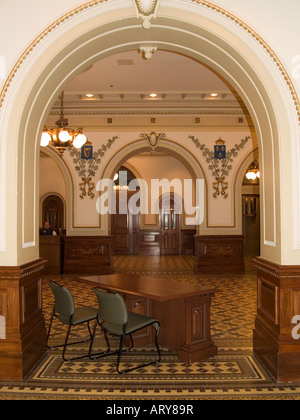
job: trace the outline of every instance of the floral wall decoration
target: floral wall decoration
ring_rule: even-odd
[[[88,195],[92,200],[95,196],[94,192],[95,188],[95,183],[93,180],[99,167],[99,165],[107,150],[109,150],[118,137],[117,136],[112,138],[108,141],[106,145],[102,145],[101,148],[94,152],[91,159],[87,160],[82,158],[81,151],[76,149],[73,147],[68,148],[70,155],[73,159],[73,163],[75,164],[75,169],[78,173],[81,178],[82,182],[79,183],[79,187],[80,193],[79,197],[83,199]]]
[[[223,156],[221,155],[222,158],[217,158],[215,151],[211,151],[206,145],[201,143],[198,139],[193,136],[188,137],[193,141],[197,148],[201,150],[203,155],[206,159],[207,165],[208,163],[208,168],[211,172],[215,180],[212,185],[214,191],[212,197],[217,198],[222,195],[224,199],[228,198],[228,191],[229,185],[226,180],[229,174],[233,167],[232,164],[234,160],[245,146],[251,137],[249,136],[242,139],[240,143],[235,145],[232,149],[228,150]],[[215,143],[220,145],[221,141],[225,147],[225,142],[220,139]]]

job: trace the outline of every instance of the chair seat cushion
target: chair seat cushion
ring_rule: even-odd
[[[86,322],[91,321],[96,319],[98,314],[98,310],[92,307],[86,306],[84,307],[76,308],[73,316],[72,325],[77,325]]]
[[[159,325],[159,324],[158,320],[134,313],[128,313],[128,323],[127,327],[126,334],[130,334],[136,331],[146,327],[152,324],[155,329],[158,329]],[[122,325],[112,324],[105,322],[102,325],[104,329],[111,333],[112,334],[117,335],[119,336],[123,334],[123,327]]]

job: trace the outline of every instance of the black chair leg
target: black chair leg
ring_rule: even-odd
[[[92,360],[95,360],[108,355],[109,354],[110,354],[111,349],[107,334],[107,333],[103,328],[98,319],[95,324],[90,345],[88,357]],[[92,353],[93,346],[96,333],[97,326],[98,324],[104,333],[107,345],[107,350],[104,352]]]
[[[49,326],[47,336],[47,348],[51,348],[48,344],[51,331],[53,321],[55,314],[55,308],[52,313]]]
[[[115,351],[111,351],[111,348],[110,343],[108,337],[107,331],[103,328],[101,324],[99,323],[100,326],[104,334],[107,345],[107,350],[103,352],[93,353],[92,352],[93,345],[96,332],[96,325],[93,333],[93,337],[90,346],[89,354],[89,358],[92,360],[96,360],[105,357],[109,355],[109,356],[117,354],[119,354],[119,349]],[[134,344],[133,341],[132,337],[130,334],[131,343],[130,347],[127,349],[123,349],[122,352],[127,352],[133,349]]]
[[[118,353],[117,368],[117,372],[120,374],[126,373],[124,371],[120,371],[119,368],[121,360],[121,358],[123,351],[124,341],[125,343],[126,334],[123,334],[120,339],[120,344]],[[132,342],[132,338],[130,334],[131,340]]]
[[[120,374],[125,374],[132,371],[152,365],[160,363],[161,359],[161,354],[158,339],[160,329],[160,325],[157,326],[155,337],[155,343],[158,355],[158,360],[150,362],[145,364],[139,365],[135,367],[120,371],[119,367],[120,365],[121,360],[121,356],[123,352],[122,350],[125,339],[124,335],[121,337],[120,344],[120,348],[118,357],[117,368],[117,372]],[[132,344],[133,343],[131,334],[130,336]]]
[[[69,325],[68,328],[67,334],[66,336],[65,343],[63,347],[63,350],[62,357],[64,361],[70,361],[70,359],[66,359],[65,356],[66,348],[68,345],[68,341],[71,329],[71,325]]]
[[[72,325],[70,324],[69,323],[67,334],[65,339],[65,343],[63,345],[59,345],[51,347],[52,348],[56,348],[63,347],[62,357],[64,361],[68,362],[78,360],[85,358],[86,358],[90,355],[88,354],[82,356],[78,356],[73,358],[68,358],[65,356],[67,347],[70,346],[74,345],[88,342],[92,340],[92,335],[89,324],[88,322],[88,329],[90,333],[90,339],[86,340],[83,340],[71,343],[68,343]]]
[[[160,326],[159,326],[156,331],[155,338],[155,343],[158,355],[158,361],[155,363],[160,363],[161,361],[161,353],[159,345],[158,339],[160,328]]]

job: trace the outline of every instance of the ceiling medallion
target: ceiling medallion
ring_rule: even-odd
[[[138,18],[142,18],[143,22],[143,28],[147,30],[151,28],[151,20],[156,18],[160,0],[133,0],[137,15]]]

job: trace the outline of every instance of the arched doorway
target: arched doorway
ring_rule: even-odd
[[[65,218],[64,214],[65,212],[64,207],[65,209],[64,200],[60,196],[53,194],[48,196],[43,200],[42,207],[43,222],[49,222],[52,228],[57,234],[62,235],[65,229]]]
[[[176,2],[176,8],[166,5],[149,32],[143,30],[132,7],[132,3],[128,0],[123,9],[118,10],[114,3],[91,2],[88,7],[93,8],[93,14],[86,13],[86,8],[70,12],[37,38],[16,65],[2,92],[1,107],[3,111],[0,116],[5,141],[1,142],[0,205],[0,262],[2,266],[16,267],[38,259],[38,186],[36,182],[38,166],[38,144],[44,121],[58,93],[69,79],[95,61],[114,52],[140,48],[141,43],[155,43],[158,48],[185,54],[203,62],[221,74],[239,93],[249,110],[255,125],[258,136],[263,175],[261,188],[262,229],[261,256],[270,263],[261,273],[262,278],[266,270],[282,277],[282,266],[295,267],[286,269],[293,278],[299,277],[298,267],[300,251],[300,226],[299,219],[300,165],[296,158],[298,150],[298,125],[296,107],[298,101],[291,80],[272,50],[254,31],[229,13],[206,2],[197,3]],[[284,320],[280,317],[279,294],[285,293],[277,283],[272,283],[272,278],[267,281],[269,286],[260,288],[268,302],[274,297],[268,308],[259,309],[257,347],[272,349],[272,364],[277,367],[279,341],[289,342],[295,353],[300,353],[297,344],[290,341],[290,313]],[[292,301],[296,303],[295,292],[289,284],[289,303],[285,307],[292,307]],[[293,370],[299,372],[299,366],[293,358]],[[23,65],[29,55],[31,60],[30,66]],[[278,335],[278,330],[284,331],[283,337]],[[286,153],[281,156],[282,149]]]
[[[124,166],[122,166],[116,173],[113,178],[115,183],[116,205],[116,213],[111,215],[112,252],[116,255],[137,255],[139,252],[139,242],[140,220],[140,213],[135,213],[130,207],[130,200],[132,196],[136,194],[136,190],[131,191],[130,186],[136,178],[132,171]],[[122,198],[121,193],[121,188],[125,188],[126,193],[126,197]],[[126,185],[123,183],[120,184],[120,178],[126,179]],[[126,208],[126,213],[121,211],[121,207]]]
[[[255,258],[260,255],[260,205],[259,182],[259,178],[252,179],[248,179],[246,173],[243,182],[242,190],[243,226],[244,244],[245,256],[249,258]],[[252,162],[247,171],[251,168]]]

